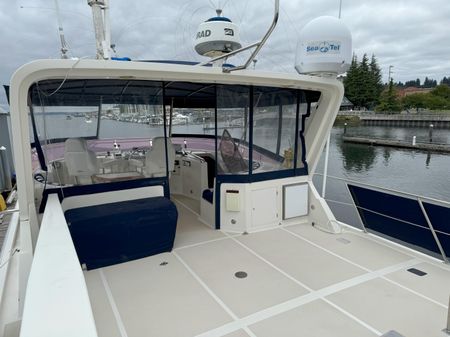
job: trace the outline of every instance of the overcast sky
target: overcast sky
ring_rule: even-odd
[[[450,0],[343,0],[342,19],[352,31],[354,52],[360,57],[363,53],[376,54],[386,82],[389,64],[393,66],[394,80],[403,82],[410,79],[430,77],[439,81],[443,76],[450,76]],[[112,39],[116,46],[118,56],[127,56],[133,59],[157,59],[202,60],[194,51],[192,41],[199,23],[215,15],[214,8],[220,5],[225,15],[240,26],[242,44],[254,42],[262,36],[270,24],[273,16],[273,0],[220,0],[184,0],[111,0]],[[1,84],[8,84],[12,73],[21,65],[35,59],[59,57],[59,40],[57,30],[57,21],[54,0],[0,0],[0,80]],[[289,72],[293,71],[298,34],[304,25],[313,18],[324,15],[338,16],[339,0],[280,0],[281,8],[279,24],[258,57],[257,68],[262,69]],[[95,43],[90,10],[86,0],[59,0],[62,21],[71,57],[95,57]],[[239,64],[245,56],[230,59],[232,64]],[[2,89],[0,96],[0,106],[4,106],[6,100]]]

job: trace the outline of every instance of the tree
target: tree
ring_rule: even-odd
[[[420,108],[421,109],[426,108],[427,103],[426,100],[426,95],[428,94],[418,93],[414,93],[416,94],[411,94],[406,96],[402,99],[402,103],[404,107],[408,109],[411,108],[415,108],[418,113]]]
[[[368,108],[371,100],[370,94],[371,88],[370,89],[371,83],[371,75],[369,69],[369,61],[367,55],[368,54],[364,54],[362,59],[359,65],[359,74],[358,83],[359,91],[360,105]]]
[[[359,63],[356,55],[353,56],[351,65],[344,80],[345,92],[346,97],[358,107],[373,108],[378,103],[383,87],[381,79],[381,71],[377,63],[376,56],[372,55],[371,62],[365,53],[361,61]]]
[[[358,96],[358,81],[359,73],[357,56],[355,53],[352,58],[352,61],[349,70],[347,71],[347,75],[344,81],[345,93],[346,97],[356,106],[360,106]]]
[[[427,77],[426,77],[422,86],[424,88],[432,88],[437,86],[437,81],[432,79],[430,79]]]
[[[373,53],[369,67],[369,83],[370,87],[369,88],[370,92],[369,96],[370,104],[373,108],[378,104],[380,96],[383,90],[382,78],[382,74],[376,58]]]
[[[417,80],[409,80],[411,81],[406,81],[405,83],[405,87],[416,87],[420,86],[420,79],[419,82],[418,86],[417,84]]]
[[[450,87],[446,85],[438,85],[440,86],[436,86],[430,93],[432,95],[443,98],[450,101]]]
[[[401,111],[401,104],[400,104],[396,90],[394,86],[393,80],[391,77],[391,80],[389,84],[387,89],[381,94],[380,103],[377,107],[376,110],[381,112],[392,113],[396,112]]]
[[[448,77],[444,77],[441,81],[440,83],[441,85],[445,85],[450,86],[450,77],[446,78]]]
[[[417,109],[417,111],[421,108],[426,108],[432,110],[450,109],[450,87],[444,84],[435,87],[431,92],[427,93],[420,93],[408,95],[402,99],[402,104],[407,108],[413,108]]]

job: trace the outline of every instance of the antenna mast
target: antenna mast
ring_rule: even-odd
[[[61,19],[60,15],[59,6],[58,0],[54,0],[55,4],[56,16],[57,14],[58,28],[61,45],[61,58],[63,59],[67,59],[68,57],[67,53],[68,51],[68,47],[66,42],[64,33]]]
[[[96,39],[96,47],[97,51],[96,56],[97,59],[103,59],[107,60],[111,58],[111,38],[110,31],[109,8],[109,0],[87,0],[88,4],[92,8],[94,27]]]

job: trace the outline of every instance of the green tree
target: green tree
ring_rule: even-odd
[[[394,86],[393,79],[391,79],[387,89],[381,94],[380,103],[377,107],[376,110],[382,112],[389,113],[393,113],[401,111],[402,107],[399,101],[398,96],[396,90]]]
[[[450,109],[450,87],[444,84],[435,87],[431,92],[427,93],[422,93],[412,94],[407,96],[402,99],[402,104],[407,108],[414,108],[418,111],[420,108],[424,108],[432,110],[437,110]]]
[[[450,101],[450,87],[442,84],[437,86],[429,93],[432,95],[444,98],[445,99]]]
[[[359,106],[358,93],[359,89],[358,88],[358,81],[359,73],[358,62],[356,54],[354,54],[352,60],[349,70],[347,71],[347,75],[345,79],[344,80],[345,94],[348,99],[356,106]]]
[[[359,91],[360,105],[368,108],[370,100],[371,83],[371,77],[369,69],[369,61],[367,55],[368,54],[364,54],[362,59],[359,65],[359,73],[360,75],[358,79]]]
[[[426,77],[422,86],[424,88],[432,88],[437,86],[437,81],[432,79],[430,79],[427,77]]]
[[[369,67],[369,91],[370,89],[369,98],[370,104],[372,108],[378,104],[380,96],[383,90],[382,78],[382,74],[376,58],[373,53]]]
[[[408,109],[413,108],[418,112],[419,110],[427,107],[427,94],[419,93],[414,93],[416,94],[411,94],[406,96],[402,99],[402,103],[404,107]]]
[[[445,98],[429,93],[425,95],[426,99],[426,107],[431,110],[440,110],[449,109],[450,107],[450,101],[445,99]]]
[[[357,107],[373,108],[378,103],[383,87],[381,79],[381,71],[377,63],[375,56],[373,55],[370,63],[366,53],[364,54],[361,62],[358,62],[357,56],[354,54],[351,65],[344,80],[345,92],[346,97]]]
[[[406,81],[405,83],[405,87],[417,87],[417,81],[415,80],[409,80],[411,81]],[[419,81],[419,87],[420,85],[420,79]]]

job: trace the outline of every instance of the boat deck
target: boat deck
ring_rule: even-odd
[[[392,330],[406,337],[444,337],[450,290],[450,267],[432,259],[356,230],[346,229],[343,234],[333,235],[322,232],[306,224],[284,227],[246,235],[232,235],[211,229],[199,221],[197,214],[179,197],[176,201],[179,217],[175,246],[172,252],[85,272],[86,279],[99,337],[132,337],[155,336],[159,337],[218,336],[237,337],[310,336],[359,337],[380,336]],[[428,273],[422,277],[410,272],[410,267]],[[235,277],[236,272],[245,272],[247,276],[243,278]]]

